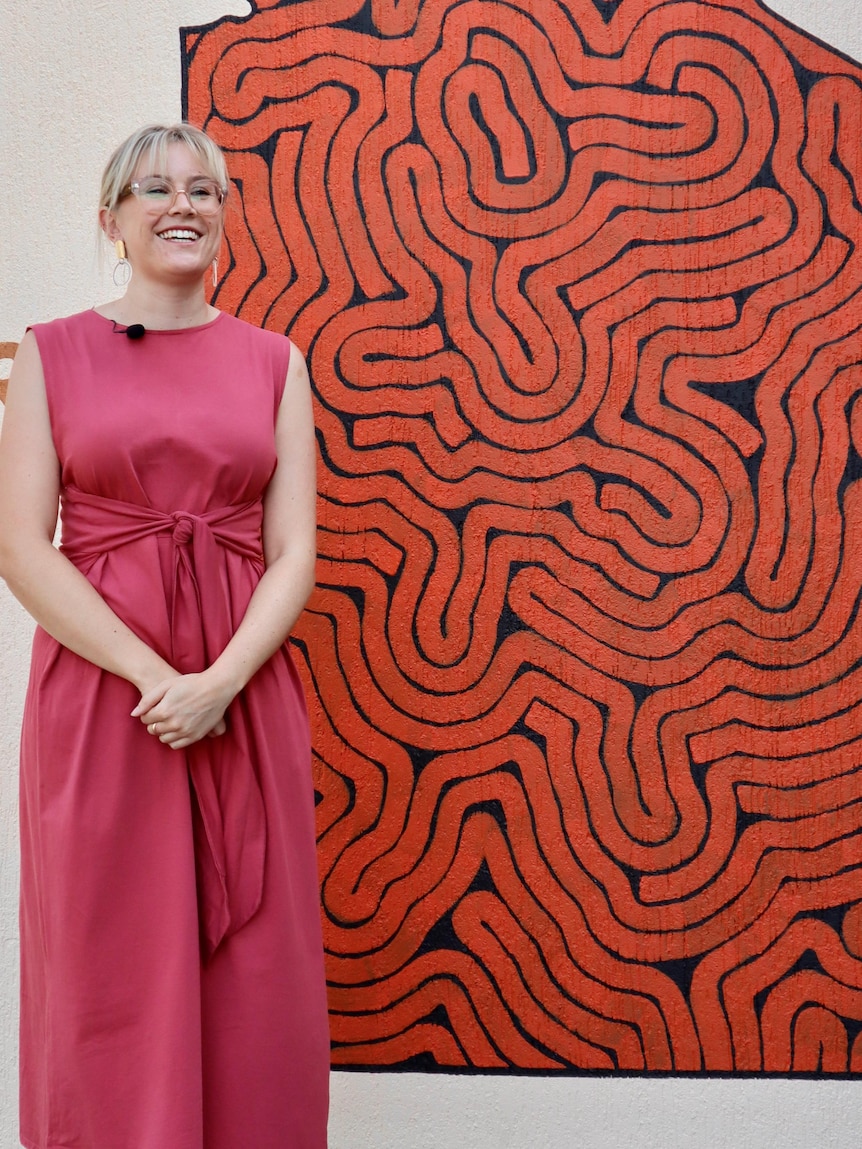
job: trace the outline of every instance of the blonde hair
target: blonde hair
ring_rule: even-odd
[[[183,144],[199,159],[207,174],[227,192],[229,185],[227,167],[223,153],[216,143],[200,129],[188,123],[183,122],[167,126],[153,125],[140,128],[119,145],[111,156],[103,173],[100,192],[100,207],[114,211],[140,164],[145,159],[159,168],[165,165],[168,145],[175,143]]]

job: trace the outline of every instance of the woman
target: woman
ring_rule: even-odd
[[[133,274],[122,298],[78,315],[32,328],[20,345],[10,381],[0,449],[0,574],[37,623],[21,751],[22,899],[21,1136],[29,1149],[319,1149],[326,1144],[328,1045],[307,723],[301,689],[285,641],[313,585],[315,546],[315,452],[309,384],[303,358],[285,337],[252,327],[207,305],[204,276],[218,265],[228,184],[223,155],[205,134],[185,124],[141,129],[117,148],[104,173],[99,224]],[[63,551],[51,546],[61,497]]]

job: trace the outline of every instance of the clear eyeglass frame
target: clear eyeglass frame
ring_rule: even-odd
[[[219,212],[225,201],[227,189],[219,185],[216,181],[207,179],[195,180],[185,187],[176,185],[170,180],[162,177],[152,176],[130,182],[122,191],[121,199],[130,194],[134,195],[147,210],[162,211],[172,206],[177,196],[182,193],[197,212],[203,215],[214,215]]]

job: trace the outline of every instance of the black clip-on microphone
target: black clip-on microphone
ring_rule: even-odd
[[[113,333],[125,334],[131,340],[138,340],[144,337],[146,333],[146,329],[143,324],[138,323],[123,327],[119,325],[113,320]]]

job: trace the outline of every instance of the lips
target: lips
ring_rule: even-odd
[[[192,243],[201,238],[199,234],[192,229],[178,228],[174,228],[157,233],[159,237],[164,240],[173,242]]]

